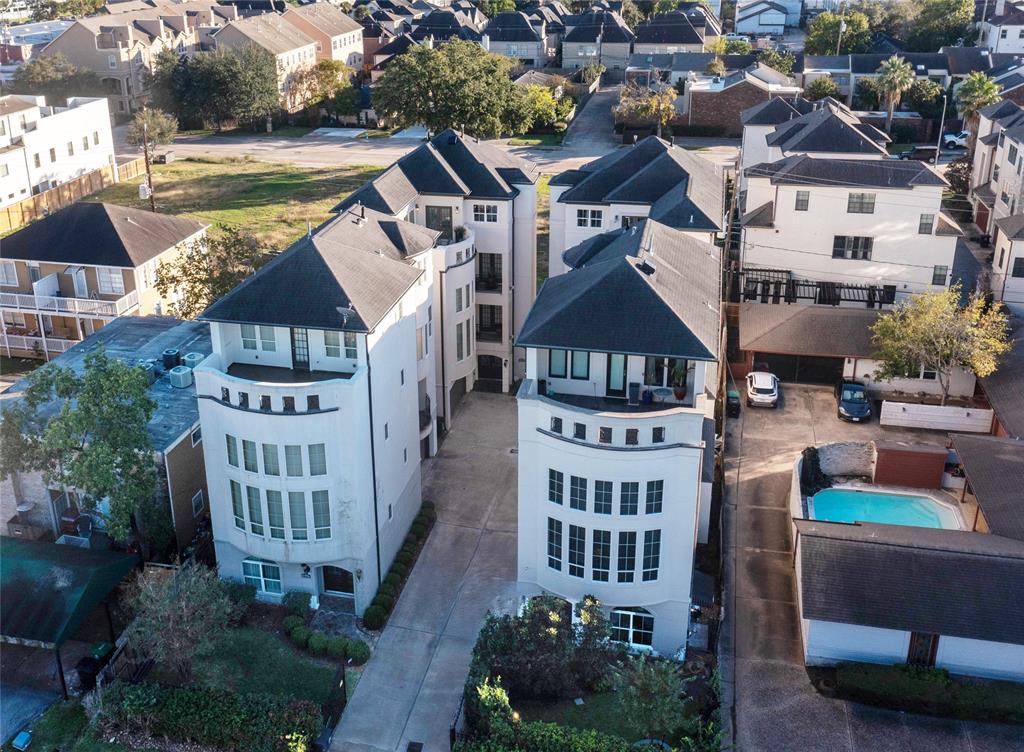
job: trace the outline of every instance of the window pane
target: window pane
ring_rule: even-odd
[[[650,514],[660,513],[662,510],[664,480],[647,481],[645,513]]]
[[[227,455],[229,464],[235,467],[238,467],[238,458],[237,443],[235,437],[226,434]]]
[[[265,591],[272,593],[281,593],[281,581],[280,568],[272,564],[265,563],[261,565]]]
[[[809,206],[809,191],[796,191],[795,211],[807,211]]]
[[[934,214],[920,214],[918,234],[931,235],[933,231],[934,219]]]
[[[563,350],[549,350],[549,365],[548,376],[554,378],[564,378],[567,374],[566,368],[567,362],[567,351]]]
[[[273,327],[263,326],[259,327],[261,343],[261,348],[265,351],[272,352],[276,351],[276,337]]]
[[[568,573],[572,576],[583,578],[585,570],[585,528],[569,524],[569,534]]]
[[[611,481],[595,480],[595,489],[594,512],[598,514],[612,514],[612,504],[613,484]]]
[[[592,577],[594,581],[607,582],[609,578],[610,560],[611,534],[609,530],[593,530]]]
[[[255,442],[247,440],[243,440],[243,455],[245,470],[251,472],[259,472],[256,446]]]
[[[642,581],[653,581],[658,579],[658,570],[660,562],[660,550],[661,530],[651,530],[644,533],[644,551]]]
[[[268,513],[268,522],[270,529],[271,537],[277,539],[285,539],[284,524],[284,518],[282,498],[280,491],[272,490],[266,490]]]
[[[302,457],[301,446],[295,445],[285,445],[286,472],[289,477],[301,477],[303,474]]]
[[[250,350],[257,350],[256,335],[256,330],[254,325],[246,324],[241,324],[241,333],[243,349]]]
[[[276,476],[280,475],[278,448],[277,444],[263,444],[262,448],[264,468],[264,473],[268,475]]]
[[[549,501],[559,504],[563,504],[564,488],[564,476],[562,472],[549,469]]]
[[[589,352],[572,351],[572,378],[577,379],[589,379]]]
[[[260,500],[260,492],[258,488],[247,486],[246,489],[251,532],[257,535],[264,535],[262,510]]]
[[[627,532],[619,532],[618,539],[617,578],[620,583],[634,581],[634,577],[636,550],[636,531],[629,531]]]
[[[358,355],[357,338],[356,334],[351,332],[344,332],[345,357],[351,359],[357,359]]]
[[[338,332],[332,331],[324,331],[325,343],[325,352],[328,357],[340,357],[341,353],[340,336]]]
[[[548,518],[547,537],[547,550],[548,566],[553,569],[561,571],[562,566],[562,523],[558,520],[552,518]]]
[[[587,498],[587,479],[575,476],[571,476],[570,483],[570,508],[586,512]]]
[[[933,269],[933,273],[932,284],[944,286],[945,285],[948,271],[948,267],[944,265],[936,265]]]
[[[313,515],[316,540],[331,538],[330,510],[329,509],[329,496],[326,490],[312,492]]]
[[[245,530],[245,520],[241,486],[237,481],[231,480],[230,485],[235,526],[239,529]]]
[[[620,492],[620,515],[638,515],[638,510],[639,482],[622,482]]]
[[[325,444],[308,445],[309,465],[309,471],[311,476],[326,475],[327,471],[326,466]]]
[[[289,515],[291,527],[291,535],[293,540],[307,540],[307,521],[305,501],[305,497],[303,492],[290,491],[289,494]]]

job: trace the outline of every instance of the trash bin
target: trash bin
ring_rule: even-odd
[[[105,663],[114,648],[114,645],[108,642],[102,641],[91,644],[90,652],[91,656],[101,663]]]
[[[740,415],[740,396],[738,391],[734,390],[728,390],[727,394],[726,411],[727,416],[731,418],[738,418]]]
[[[91,656],[85,656],[76,664],[76,671],[81,688],[85,691],[95,688],[96,684],[96,679],[101,667],[100,661]]]

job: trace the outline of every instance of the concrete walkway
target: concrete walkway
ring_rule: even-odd
[[[516,516],[516,460],[512,450],[517,442],[515,401],[509,396],[472,392],[466,397],[438,456],[424,464],[424,498],[435,501],[439,517],[338,727],[330,750],[337,752],[405,752],[409,742],[422,742],[424,752],[447,752],[449,727],[459,704],[473,645],[487,610],[512,610],[515,606]]]
[[[614,119],[611,109],[619,102],[620,86],[613,86],[596,91],[585,104],[570,124],[563,139],[563,147],[573,147],[585,145],[595,147],[599,145],[610,151],[622,145],[621,137],[614,132]]]

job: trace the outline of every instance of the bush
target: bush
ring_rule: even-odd
[[[394,562],[391,567],[389,576],[392,574],[397,574],[401,581],[404,581],[409,572],[409,567],[399,562]]]
[[[377,605],[370,605],[363,614],[363,623],[366,628],[370,630],[378,630],[382,628],[386,622],[388,613]]]
[[[235,612],[233,621],[238,622],[244,617],[249,608],[256,601],[256,590],[255,586],[231,581],[226,581],[224,584],[227,595],[232,602],[235,608]]]
[[[408,533],[403,543],[403,547],[411,547],[414,549],[417,547],[419,542],[417,537],[411,533]]]
[[[383,583],[378,588],[376,595],[385,595],[394,598],[396,594],[396,589],[389,584]]]
[[[282,605],[292,613],[301,617],[305,620],[310,617],[312,610],[310,606],[310,594],[306,592],[296,591],[291,591],[286,593],[282,601]]]
[[[621,737],[592,730],[541,722],[521,722],[516,729],[509,723],[499,721],[492,724],[492,730],[489,738],[479,741],[463,743],[455,747],[456,752],[631,752],[631,744]]]
[[[431,510],[425,510],[419,514],[415,520],[416,523],[422,524],[429,528],[432,523],[436,521],[437,515],[435,511]]]
[[[564,121],[556,121],[553,126],[553,131],[556,133],[563,133],[568,129],[568,124]]]
[[[305,620],[300,616],[290,614],[283,619],[282,626],[285,632],[289,634],[297,627],[305,625]]]
[[[421,523],[415,521],[410,528],[410,532],[417,537],[417,541],[421,541],[426,537],[427,531],[427,527]]]
[[[331,657],[340,658],[346,658],[348,649],[348,640],[342,636],[334,636],[327,639],[326,651]]]
[[[362,665],[369,659],[371,652],[369,646],[363,641],[358,639],[348,640],[347,647],[347,655],[354,665]]]
[[[393,571],[393,566],[392,569],[384,579],[383,584],[393,587],[397,591],[401,586],[404,579],[399,573]]]
[[[434,502],[430,500],[424,500],[421,504],[421,510],[433,510],[437,507]]]
[[[322,655],[327,652],[328,636],[321,632],[313,631],[308,640],[308,649],[315,655]]]
[[[294,628],[290,635],[292,642],[298,647],[304,649],[307,647],[313,631],[308,627],[304,625],[301,625]]]
[[[377,606],[389,613],[394,605],[394,599],[392,596],[384,595],[378,593],[373,600],[372,604]]]
[[[415,558],[414,554],[404,550],[398,552],[395,557],[394,561],[402,564],[410,568]]]
[[[403,546],[400,550],[400,552],[405,552],[409,554],[414,557],[418,550],[418,545],[414,543],[411,545],[407,544]]]

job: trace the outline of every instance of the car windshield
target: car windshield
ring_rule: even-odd
[[[759,387],[754,387],[753,391],[757,394],[768,395],[774,394],[775,389],[771,388]]]
[[[850,402],[866,402],[866,397],[863,390],[858,389],[844,388],[842,392],[842,400]]]

